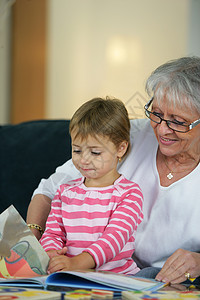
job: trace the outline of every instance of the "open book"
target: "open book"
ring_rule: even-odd
[[[106,289],[115,291],[130,290],[156,290],[164,286],[165,284],[154,280],[119,274],[111,272],[96,271],[88,270],[90,271],[57,272],[50,275],[45,275],[49,260],[48,256],[17,211],[13,206],[11,206],[0,215],[0,285],[32,287],[41,287],[45,288],[50,287],[70,287],[77,288],[100,289]]]
[[[20,215],[16,209],[12,205],[1,214],[0,215],[0,277],[4,278],[23,277],[32,277],[46,274],[46,270],[49,262],[49,258],[47,254],[42,247],[36,238]]]
[[[29,287],[39,287],[55,289],[59,287],[81,288],[90,289],[99,289],[115,291],[131,290],[150,291],[154,291],[160,289],[165,284],[151,279],[142,278],[133,276],[123,275],[117,273],[100,271],[88,271],[66,271],[58,272],[51,274],[47,276],[43,276],[30,278],[22,278],[10,279],[4,280],[0,278],[0,285],[18,286]]]

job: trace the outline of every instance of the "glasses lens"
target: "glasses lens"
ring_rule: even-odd
[[[175,131],[181,132],[185,132],[189,131],[189,126],[187,125],[183,125],[173,122],[168,121],[168,127]]]
[[[153,113],[147,110],[145,110],[145,112],[146,116],[154,122],[159,124],[161,122],[161,118]]]
[[[178,122],[175,122],[167,120],[162,119],[162,118],[155,113],[150,111],[149,110],[145,108],[145,114],[149,119],[158,124],[159,124],[163,121],[164,121],[168,124],[166,125],[171,129],[175,131],[182,132],[184,133],[189,131],[190,130],[189,125],[185,125]]]

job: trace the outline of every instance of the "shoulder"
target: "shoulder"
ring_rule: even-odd
[[[74,180],[68,181],[67,183],[60,185],[60,188],[59,189],[61,193],[65,191],[71,190],[81,186],[84,180],[84,177],[79,177],[81,178],[78,178]]]
[[[153,131],[151,126],[150,123],[149,119],[133,119],[135,120],[130,120],[130,124],[131,126],[130,131],[130,135],[131,143],[133,143],[133,141],[137,141],[137,139],[143,139],[144,137],[145,136],[150,134],[151,136],[153,133]]]
[[[143,119],[131,119],[130,122],[131,128],[131,132],[133,132],[137,133],[139,131],[143,130],[145,127],[150,125],[149,119],[145,118]]]
[[[121,195],[124,194],[129,194],[133,193],[138,194],[142,199],[143,197],[143,195],[140,186],[136,183],[132,181],[131,181],[124,177],[124,175],[121,175],[119,179],[115,183],[116,188],[117,188]]]
[[[131,142],[131,147],[137,147],[137,146],[141,147],[141,145],[148,144],[150,143],[148,142],[155,141],[156,143],[156,138],[149,119],[134,119],[136,120],[131,120],[130,138]]]

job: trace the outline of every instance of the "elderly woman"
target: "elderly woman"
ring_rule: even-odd
[[[155,278],[164,282],[179,283],[185,281],[187,277],[200,277],[200,195],[199,191],[200,175],[200,57],[184,57],[165,64],[157,68],[147,80],[146,89],[150,99],[145,107],[146,120],[131,120],[131,135],[132,145],[130,153],[119,166],[119,172],[140,185],[144,195],[144,220],[139,226],[137,231],[134,258],[144,275],[146,271],[145,267],[153,267],[162,268]],[[28,223],[36,223],[43,228],[50,208],[50,202],[60,184],[80,175],[70,160],[62,166],[47,180],[42,180],[31,201],[28,211],[27,219]]]

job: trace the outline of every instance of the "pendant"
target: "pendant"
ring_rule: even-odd
[[[170,181],[173,177],[173,174],[170,172],[167,176],[167,177]]]

